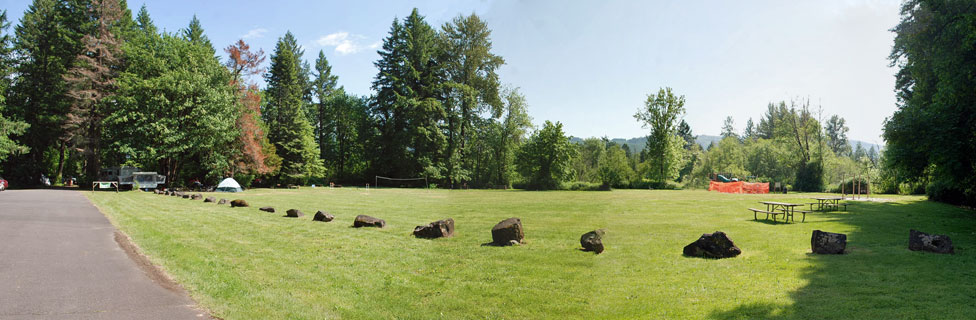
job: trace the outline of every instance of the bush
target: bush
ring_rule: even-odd
[[[632,188],[637,189],[642,189],[665,190],[678,190],[682,188],[678,183],[669,181],[667,182],[650,181],[652,180],[640,179],[642,180],[636,181],[632,184]]]
[[[600,183],[593,183],[587,182],[577,181],[575,182],[568,182],[563,185],[563,189],[566,189],[576,191],[609,191],[610,189],[609,187],[605,187]]]
[[[958,205],[963,204],[971,204],[974,202],[972,190],[965,190],[955,187],[950,182],[940,179],[935,179],[927,185],[925,189],[925,193],[929,198],[931,200]]]
[[[247,189],[251,188],[251,185],[254,180],[256,176],[252,174],[248,174],[238,173],[233,176],[233,177],[243,188]]]
[[[870,189],[866,179],[862,178],[858,179],[851,178],[835,186],[829,191],[833,193],[842,193],[850,194],[854,193],[856,187],[860,188],[862,194],[866,194],[870,192],[874,193],[874,190]],[[854,183],[857,182],[857,184]]]

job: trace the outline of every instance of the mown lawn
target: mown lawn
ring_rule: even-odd
[[[204,194],[251,202],[251,208],[237,208],[140,192],[86,192],[93,202],[153,260],[187,288],[194,299],[218,317],[226,319],[283,318],[293,319],[464,318],[513,319],[559,318],[582,319],[635,318],[873,318],[973,318],[976,308],[976,213],[914,197],[882,196],[891,202],[860,202],[844,212],[809,214],[805,223],[778,224],[753,220],[749,207],[761,208],[758,200],[806,202],[815,194],[765,195],[734,195],[694,191],[623,190],[610,192],[568,192],[320,189],[252,190],[239,194]],[[737,258],[715,260],[683,257],[681,248],[706,232],[725,231],[744,252]],[[954,256],[907,251],[909,228],[950,235],[957,249]],[[527,244],[514,247],[482,246],[491,240],[490,227],[509,216],[523,219]],[[848,254],[833,257],[810,254],[810,235],[814,229],[848,234]],[[415,226],[448,217],[456,219],[457,236],[434,240],[416,239],[410,234]],[[579,235],[597,228],[607,229],[603,255],[579,251]],[[387,220],[385,229],[351,229],[353,218],[362,213]],[[327,223],[310,221],[316,209],[333,213],[337,220]],[[286,208],[302,209],[307,217],[295,219],[282,217]],[[261,206],[274,206],[279,213],[259,212]]]

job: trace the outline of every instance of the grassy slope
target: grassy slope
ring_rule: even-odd
[[[253,190],[238,195],[218,194],[214,196],[249,200],[252,208],[236,208],[145,193],[87,193],[98,207],[215,315],[227,319],[274,318],[746,318],[904,318],[919,317],[966,318],[976,314],[976,255],[976,221],[972,212],[904,196],[890,203],[859,203],[846,213],[809,214],[806,223],[780,224],[754,221],[747,207],[758,207],[757,200],[804,201],[814,195],[733,195],[693,191],[556,192],[408,190],[304,189],[298,190]],[[704,232],[725,231],[745,253],[734,259],[712,260],[682,257],[681,249]],[[954,256],[907,251],[908,228],[949,234],[958,250]],[[516,247],[481,246],[490,240],[490,227],[508,216],[522,218],[528,244]],[[809,255],[811,230],[848,233],[850,254],[840,256]],[[415,225],[449,217],[456,219],[457,237],[427,241],[411,237]],[[605,228],[607,251],[599,255],[578,251],[580,234],[597,228]],[[356,229],[349,227],[357,213],[387,219],[385,229]],[[315,210],[328,210],[338,218],[329,224],[310,221]],[[301,208],[307,216],[298,220],[280,217],[287,208]],[[280,213],[258,212],[259,206],[274,206]]]

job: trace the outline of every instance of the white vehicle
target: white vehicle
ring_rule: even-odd
[[[161,185],[166,183],[166,176],[157,174],[156,172],[142,172],[138,167],[113,167],[111,168],[105,168],[101,170],[102,181],[117,181],[120,187],[127,186],[135,188],[137,184],[139,188],[144,190],[155,189]]]

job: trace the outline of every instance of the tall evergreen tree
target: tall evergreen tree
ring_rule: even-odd
[[[86,159],[84,171],[88,180],[96,180],[101,167],[102,143],[102,122],[111,104],[104,99],[115,93],[117,71],[121,68],[120,61],[121,55],[120,40],[112,30],[122,19],[123,12],[118,0],[92,0],[90,10],[91,19],[96,22],[96,27],[82,38],[83,52],[77,56],[76,65],[71,68],[65,76],[69,89],[67,95],[72,103],[63,125],[64,133],[63,139],[82,151]],[[61,177],[64,160],[59,161],[56,177]]]
[[[320,50],[318,57],[315,62],[315,78],[312,82],[312,90],[317,100],[313,125],[319,148],[319,157],[322,159],[329,159],[327,152],[334,147],[335,141],[335,124],[332,116],[335,112],[330,107],[331,96],[335,93],[337,84],[337,76],[332,74],[332,68],[324,54],[324,52]]]
[[[502,111],[502,103],[499,94],[499,81],[496,70],[505,63],[503,58],[492,53],[491,31],[483,20],[475,14],[467,16],[459,16],[443,26],[441,37],[444,49],[443,67],[446,75],[447,101],[448,162],[447,167],[450,181],[463,180],[470,166],[466,161],[467,148],[473,136],[473,126],[481,120],[480,114],[487,112],[497,118]]]
[[[48,157],[44,154],[54,154],[62,163],[68,147],[62,126],[71,104],[65,97],[67,86],[64,76],[82,50],[82,39],[92,25],[88,15],[88,3],[84,0],[35,0],[25,12],[20,24],[16,27],[15,54],[21,60],[16,69],[17,76],[11,91],[11,112],[30,126],[19,140],[31,150],[27,154],[12,160],[15,165],[12,177],[24,185],[35,184],[40,174],[51,174],[58,165],[54,157]]]
[[[7,11],[3,10],[0,14],[0,162],[4,161],[8,156],[22,154],[28,151],[27,147],[16,142],[12,138],[24,133],[29,125],[24,122],[5,117],[7,113],[6,95],[10,85],[14,62],[15,58],[12,55],[11,38],[7,31],[10,24],[7,20]]]
[[[268,100],[264,111],[269,127],[269,139],[275,146],[277,153],[282,159],[281,169],[278,179],[285,178],[286,182],[303,183],[309,178],[321,175],[325,172],[315,144],[314,132],[305,113],[305,94],[307,82],[303,78],[305,74],[301,61],[301,55],[303,51],[291,33],[287,32],[283,37],[279,38],[274,52],[271,57],[270,69],[266,76],[267,83],[266,96]]]
[[[215,50],[210,40],[205,34],[204,30],[200,21],[194,14],[187,28],[182,30],[182,37],[190,42],[195,44],[204,46],[205,48],[209,48],[212,53],[215,53]]]
[[[373,82],[373,89],[378,93],[370,109],[375,118],[379,135],[374,148],[376,152],[373,163],[376,173],[398,177],[424,175],[437,179],[443,175],[443,165],[438,161],[446,143],[446,139],[440,129],[440,123],[445,116],[438,94],[441,83],[437,67],[437,56],[436,33],[423,19],[416,9],[401,23],[394,20],[389,36],[384,39],[382,48],[378,53],[381,59],[374,63],[379,71]]]

